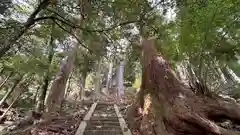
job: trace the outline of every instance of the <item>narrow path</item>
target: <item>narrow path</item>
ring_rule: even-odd
[[[89,111],[84,118],[79,127],[75,135],[132,135],[125,122],[125,121],[119,111],[117,105],[113,104],[105,103],[94,103]]]

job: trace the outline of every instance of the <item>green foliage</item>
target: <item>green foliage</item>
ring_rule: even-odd
[[[221,66],[226,64],[236,72],[240,72],[239,64],[236,56],[240,55],[239,39],[240,25],[239,19],[240,15],[240,0],[206,0],[168,1],[164,0],[160,1],[132,0],[117,0],[111,1],[107,0],[95,1],[89,1],[86,9],[87,17],[79,27],[80,6],[74,1],[62,0],[49,6],[37,14],[38,20],[27,30],[16,43],[12,44],[10,50],[6,56],[0,60],[1,66],[6,69],[1,75],[3,78],[8,75],[9,71],[13,71],[17,74],[30,75],[34,85],[43,83],[43,78],[46,73],[52,79],[59,69],[60,61],[67,55],[69,51],[76,43],[73,39],[77,37],[81,45],[77,51],[74,63],[74,71],[73,78],[87,78],[86,83],[87,87],[94,87],[93,80],[97,61],[103,60],[103,70],[107,72],[108,61],[113,61],[115,67],[120,60],[124,59],[125,63],[125,68],[124,75],[126,82],[131,82],[134,88],[139,88],[141,84],[141,48],[134,42],[139,42],[140,37],[149,37],[153,36],[157,37],[155,44],[158,52],[162,54],[172,63],[176,63],[188,59],[189,63],[199,79],[203,78],[210,82],[214,82],[219,81],[219,75],[216,75],[217,63]],[[26,20],[38,5],[37,1],[28,1],[13,3],[9,0],[5,0],[0,2],[0,14],[4,14],[3,18],[0,22],[0,43],[5,44],[9,42],[11,38],[22,29]],[[165,17],[167,11],[173,8],[176,1],[176,16],[175,20],[167,20]],[[35,91],[30,90],[23,95],[30,98]],[[15,79],[15,75],[4,87],[9,88]],[[49,52],[54,55],[51,64],[49,61]],[[136,23],[127,24],[122,23],[127,21]],[[49,44],[52,38],[53,43]],[[7,14],[7,10],[12,11]],[[42,17],[46,19],[38,19]]]
[[[188,53],[193,52],[198,56],[202,57],[201,53],[208,51],[210,55],[219,57],[218,59],[228,60],[236,56],[234,55],[239,52],[239,40],[235,37],[239,35],[235,33],[239,30],[239,21],[235,18],[239,18],[240,8],[236,5],[240,4],[240,1],[234,1],[228,0],[224,1],[222,0],[210,1],[210,0],[205,2],[205,4],[194,3],[194,1],[189,1],[183,5],[180,9],[181,22],[180,45],[180,50]],[[222,51],[228,52],[227,54]]]
[[[134,83],[135,79],[135,78],[137,75],[137,67],[140,66],[138,62],[140,61],[141,51],[139,47],[136,45],[132,44],[127,47],[127,48],[125,60],[126,61],[125,63],[124,78],[126,82],[130,82],[130,84]]]
[[[133,86],[133,88],[138,89],[141,87],[141,78],[139,77],[135,79]]]

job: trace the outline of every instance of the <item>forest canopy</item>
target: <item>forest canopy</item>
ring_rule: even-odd
[[[70,98],[79,101],[89,100],[89,97],[98,99],[111,97],[111,92],[116,92],[115,88],[124,89],[125,96],[134,95],[131,103],[126,110],[128,119],[136,122],[133,118],[137,108],[150,111],[157,120],[153,120],[149,115],[142,115],[138,130],[145,130],[141,125],[150,125],[146,120],[151,120],[160,125],[155,134],[178,135],[187,133],[197,135],[208,133],[227,135],[231,133],[236,134],[240,132],[236,127],[240,120],[239,108],[240,94],[240,0],[119,0],[5,0],[0,0],[0,98],[1,116],[0,120],[3,124],[8,118],[9,112],[24,108],[24,114],[30,110],[39,117],[30,120],[34,121],[41,120],[51,121],[64,108],[63,103]],[[226,119],[233,121],[230,129],[218,124]],[[145,107],[148,99],[152,102],[150,109]],[[179,123],[183,123],[180,131],[176,130]],[[183,95],[184,99],[178,99],[179,93]],[[129,123],[129,127],[133,128],[134,123]],[[154,133],[145,131],[144,135]],[[180,115],[182,113],[189,113],[189,115]],[[200,132],[199,127],[205,131]],[[225,113],[229,111],[229,116]]]

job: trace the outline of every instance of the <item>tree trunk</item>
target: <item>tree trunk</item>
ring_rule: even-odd
[[[5,112],[1,115],[1,117],[0,117],[0,124],[5,116],[6,116],[7,112],[12,108],[13,105],[21,95],[21,92],[17,95],[17,97],[15,97],[15,99],[12,101],[12,103],[9,105],[9,107],[7,108],[7,110],[5,110]],[[21,90],[22,91],[22,90]]]
[[[0,73],[1,76],[5,70],[4,64],[1,68]]]
[[[87,72],[86,72],[82,74],[81,82],[80,82],[82,86],[80,90],[80,100],[84,99],[85,95],[85,84],[87,76]]]
[[[72,72],[69,77],[66,85],[67,85],[64,95],[64,98],[66,98],[71,89],[71,81],[73,74],[73,72]]]
[[[8,43],[4,43],[4,44],[0,49],[0,58],[3,57],[11,48],[13,43],[14,45],[20,37],[34,24],[36,20],[35,19],[38,14],[41,10],[46,8],[49,5],[50,1],[51,0],[43,0],[33,12],[29,17],[27,21],[25,22],[23,27],[21,28],[20,29],[15,35],[15,33],[13,34],[14,36],[9,39],[10,40],[6,42]]]
[[[164,59],[162,55],[157,53],[154,47],[153,41],[144,39],[142,44],[144,61],[143,67],[143,71],[142,84],[141,89],[143,89],[145,95],[149,94],[148,100],[145,100],[143,115],[140,128],[143,135],[149,135],[194,135],[203,135],[207,134],[216,135],[239,135],[240,133],[236,131],[222,127],[215,123],[227,119],[232,121],[237,124],[240,124],[240,106],[234,103],[229,103],[224,101],[220,99],[213,99],[201,95],[199,96],[195,95],[192,91],[184,86],[175,75],[172,70],[169,63]]]
[[[23,76],[22,76],[16,80],[13,85],[4,96],[1,100],[0,102],[0,106],[2,106],[2,105],[7,99],[11,94],[20,82],[21,81]]]
[[[79,45],[76,40],[75,43],[74,47],[70,50],[66,59],[61,66],[60,69],[59,73],[56,76],[54,81],[53,82],[46,100],[46,106],[44,116],[43,116],[46,121],[50,121],[51,119],[51,115],[54,115],[60,111],[61,107],[61,103],[63,99],[61,99],[62,95],[63,93],[64,95],[64,89],[65,91],[67,81],[72,70],[75,58],[75,56],[80,45]],[[82,25],[83,22],[86,16],[85,17],[86,12],[84,11],[88,8],[86,8],[86,4],[88,4],[88,1],[86,0],[76,1],[80,3],[81,14],[78,24]],[[80,33],[82,32],[77,30],[75,32],[76,36]]]
[[[50,37],[49,47],[48,58],[48,62],[49,66],[47,71],[44,74],[44,82],[41,88],[41,89],[37,103],[36,108],[36,112],[41,113],[39,112],[44,111],[44,105],[45,99],[47,92],[47,88],[48,90],[49,83],[51,79],[49,75],[50,66],[52,62],[53,57],[55,52],[54,51],[55,47],[53,33],[55,27],[55,23],[53,21],[52,23],[51,38]]]
[[[0,91],[4,85],[13,74],[13,72],[11,72],[0,85]]]
[[[121,98],[124,94],[124,75],[123,77],[124,73],[124,63],[121,61],[119,65],[118,72],[118,93],[120,100]]]
[[[60,99],[60,98],[66,87],[66,85],[69,75],[70,74],[74,58],[72,57],[74,56],[68,56],[62,65],[59,72],[56,76],[54,81],[53,82],[46,100],[45,117],[46,119],[50,119],[51,117],[50,118],[51,113],[55,113],[59,111],[61,107],[60,107],[62,99]]]
[[[14,100],[16,96],[18,96],[21,92],[21,90],[28,91],[28,88],[32,81],[31,74],[29,74],[22,77],[23,78],[13,91],[8,98],[7,97],[6,103],[11,104]]]
[[[39,94],[39,99],[38,97],[36,108],[36,112],[40,112],[43,111],[44,107],[45,98],[46,96],[49,83],[49,78],[46,76],[44,80],[44,84],[42,86],[40,90],[41,90]]]
[[[83,73],[85,74],[82,74],[82,77],[81,82],[84,89],[85,87],[86,80],[87,76],[87,73]]]
[[[109,71],[107,76],[106,89],[105,93],[108,94],[109,94],[109,89],[108,91],[110,84],[110,82],[112,79],[113,65],[112,60],[109,64]]]
[[[227,65],[224,69],[225,76],[229,77],[227,78],[230,79],[235,83],[240,83],[240,77],[237,76],[232,69],[230,69]]]
[[[97,70],[95,78],[95,92],[98,97],[101,93],[101,61],[100,59],[97,66]]]
[[[39,92],[39,90],[41,86],[39,85],[36,89],[35,96],[34,94],[33,101],[35,105],[37,103],[37,99]]]

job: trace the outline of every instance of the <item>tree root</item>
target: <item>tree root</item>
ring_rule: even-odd
[[[217,124],[217,122],[225,120],[231,120],[235,124],[240,124],[240,106],[234,103],[231,103],[217,99],[210,98],[211,96],[207,97],[202,95],[198,95],[194,94],[191,90],[183,86],[183,84],[178,80],[170,66],[170,65],[162,56],[158,54],[153,44],[154,42],[149,40],[143,39],[143,50],[144,60],[143,69],[142,84],[141,88],[142,92],[137,97],[131,108],[131,116],[135,117],[138,112],[138,108],[142,106],[142,100],[145,95],[149,92],[151,99],[151,105],[145,105],[149,107],[144,109],[144,114],[140,126],[144,135],[213,135],[240,135],[240,132],[232,129],[227,129]],[[155,124],[154,128],[151,128],[153,123]],[[145,101],[145,104],[150,104]]]

